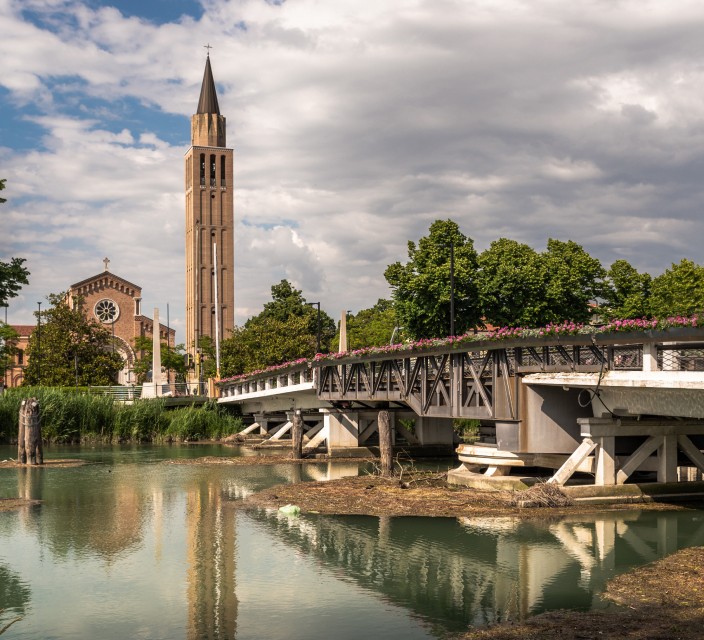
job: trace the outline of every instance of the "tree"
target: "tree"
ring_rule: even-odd
[[[353,350],[365,347],[389,345],[394,329],[397,325],[393,302],[385,299],[379,299],[373,307],[359,311],[356,315],[350,315],[347,320],[347,334],[349,350]],[[339,331],[334,341],[339,344]]]
[[[547,283],[543,257],[530,246],[505,238],[501,238],[492,243],[479,257],[479,285],[485,321],[495,326],[538,326],[546,316],[547,308],[546,293]]]
[[[68,386],[106,385],[115,384],[118,372],[124,367],[121,356],[114,352],[110,331],[85,316],[80,303],[73,309],[68,306],[66,293],[49,295],[50,308],[41,312],[41,325],[39,329],[35,329],[30,337],[27,351],[29,362],[25,370],[23,385]]]
[[[16,297],[22,286],[28,284],[29,271],[23,266],[25,259],[12,257],[9,262],[0,261],[0,307],[7,306],[9,299]],[[5,189],[5,179],[0,179],[0,191]],[[0,203],[5,203],[6,199],[0,197]]]
[[[592,313],[590,304],[603,294],[603,279],[606,273],[598,259],[592,257],[578,244],[572,241],[565,242],[549,238],[546,252],[542,254],[543,266],[546,276],[546,287],[545,294],[546,308],[544,316],[538,320],[540,324],[570,320],[577,322],[588,322]]]
[[[222,342],[221,349],[221,372],[223,376],[231,376],[303,358],[309,358],[314,355],[316,346],[316,335],[310,332],[306,318],[291,315],[285,322],[273,317],[263,318],[244,327],[235,328],[231,337]]]
[[[459,335],[480,324],[482,316],[477,280],[478,262],[472,239],[461,233],[457,224],[451,220],[437,220],[429,227],[429,235],[420,239],[417,247],[411,240],[408,244],[408,261],[405,265],[397,262],[388,266],[384,274],[392,290],[392,295],[397,318],[407,334],[414,339],[448,336],[450,332],[451,289],[450,285],[452,245],[454,249],[455,333]]]
[[[674,264],[662,274],[653,279],[651,287],[651,294],[650,305],[653,316],[661,318],[676,315],[689,315],[704,312],[704,267],[686,259],[682,259],[679,263]]]
[[[179,344],[172,348],[165,342],[160,342],[160,355],[162,368],[175,372],[177,381],[184,381],[186,372],[185,349],[184,344]],[[140,353],[140,357],[135,359],[133,370],[136,375],[138,383],[143,384],[146,380],[148,372],[152,369],[153,353],[153,340],[151,337],[141,336],[134,339],[135,352]]]
[[[617,260],[612,264],[607,272],[603,294],[604,301],[601,307],[602,314],[608,318],[642,318],[650,315],[650,291],[652,279],[648,273],[641,274],[625,260]]]
[[[295,289],[286,279],[271,287],[272,300],[266,303],[261,313],[247,320],[244,326],[235,328],[231,336],[221,342],[221,376],[226,377],[305,357],[310,358],[315,355],[317,343],[318,310],[307,303],[300,290]],[[322,309],[320,314],[321,334],[321,351],[328,351],[335,336],[335,322]],[[205,375],[211,369],[214,375],[214,350],[207,352],[207,344],[200,347],[206,355],[203,363]]]
[[[271,318],[286,323],[292,316],[306,319],[307,326],[310,333],[317,335],[318,315],[317,307],[307,303],[300,290],[294,288],[291,283],[284,279],[279,284],[271,286],[272,301],[265,303],[263,310],[259,315],[251,318],[246,322],[246,326]],[[335,323],[327,313],[321,309],[320,317],[321,331],[321,350],[325,352],[329,351],[335,334]]]

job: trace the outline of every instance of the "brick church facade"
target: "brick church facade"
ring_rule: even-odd
[[[125,366],[119,373],[116,383],[122,385],[138,384],[133,370],[134,362],[141,354],[135,351],[135,339],[139,337],[153,338],[154,321],[141,313],[142,291],[140,287],[108,270],[109,260],[105,259],[105,271],[71,285],[68,291],[68,302],[70,306],[76,305],[81,299],[86,317],[99,323],[110,331],[114,348],[122,357]],[[17,349],[12,366],[5,371],[5,386],[11,387],[19,386],[22,382],[28,361],[26,350],[31,333],[36,329],[37,325],[12,325],[20,336],[16,345]],[[175,344],[175,330],[160,323],[159,330],[161,343],[166,343],[172,348]]]

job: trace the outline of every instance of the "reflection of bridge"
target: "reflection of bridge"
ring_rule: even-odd
[[[524,521],[513,518],[433,519],[432,523],[420,518],[322,517],[306,516],[295,520],[264,511],[246,514],[278,540],[317,559],[333,573],[340,568],[357,583],[414,612],[429,623],[444,622],[457,630],[507,619],[519,619],[548,609],[566,607],[590,607],[593,599],[615,573],[664,556],[680,548],[704,543],[704,526],[694,515],[683,512],[627,512],[580,516],[547,521]]]
[[[223,382],[221,402],[238,404],[257,417],[252,429],[280,439],[290,426],[286,412],[303,408],[310,423],[310,448],[327,441],[328,450],[364,445],[376,429],[376,411],[389,406],[398,419],[412,417],[416,423],[412,434],[396,423],[396,430],[414,444],[452,443],[452,419],[469,418],[481,421],[480,442],[458,448],[465,471],[483,471],[489,475],[505,475],[513,467],[545,467],[557,470],[551,480],[562,484],[577,471],[595,474],[597,485],[621,484],[636,470],[655,471],[659,481],[676,481],[680,463],[704,471],[704,457],[699,450],[696,436],[704,436],[704,329],[690,328],[632,333],[607,333],[447,344],[415,350],[397,350],[318,361]]]

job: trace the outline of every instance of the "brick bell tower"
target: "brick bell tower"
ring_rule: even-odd
[[[208,51],[197,112],[191,117],[191,146],[185,156],[186,246],[186,349],[195,361],[198,342],[201,336],[209,336],[214,342],[216,338],[216,313],[219,320],[219,334],[221,340],[229,335],[234,326],[233,169],[233,150],[226,147],[226,119],[220,113]],[[215,292],[216,278],[218,303],[216,309]],[[217,252],[217,274],[215,264]]]

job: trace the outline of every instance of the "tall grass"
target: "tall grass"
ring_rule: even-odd
[[[114,401],[112,397],[90,395],[73,390],[42,387],[8,389],[0,397],[0,440],[7,442],[16,440],[18,429],[18,418],[21,401],[25,398],[36,397],[39,402],[43,438],[51,442],[64,443],[91,441],[108,442],[145,442],[172,439],[178,440],[215,439],[240,431],[243,426],[240,419],[215,402],[211,402],[201,407],[167,408],[162,399],[139,400],[130,405]]]

